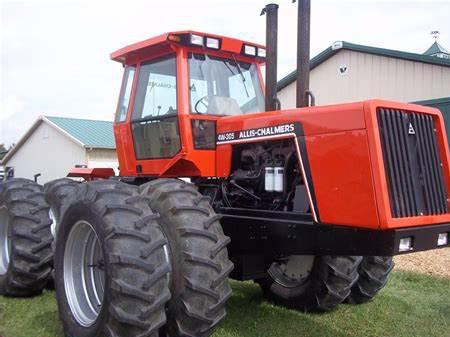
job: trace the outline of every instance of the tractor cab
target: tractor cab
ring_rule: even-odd
[[[226,37],[189,31],[184,31],[165,34],[121,49],[111,54],[111,58],[123,64],[125,68],[114,126],[121,176],[215,176],[216,148],[216,121],[223,116],[233,116],[264,111],[264,99],[261,66],[265,61],[266,50],[263,46]]]

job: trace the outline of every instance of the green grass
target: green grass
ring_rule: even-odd
[[[258,286],[252,283],[232,282],[234,294],[228,305],[228,315],[213,337],[281,337],[285,336],[320,337],[450,337],[450,279],[436,278],[412,273],[394,272],[391,277],[389,285],[371,302],[363,305],[355,306],[345,304],[340,306],[334,312],[323,314],[306,314],[275,306],[263,300]],[[53,292],[46,292],[41,296],[30,299],[0,298],[0,336],[7,337],[64,337],[58,321],[56,305]]]

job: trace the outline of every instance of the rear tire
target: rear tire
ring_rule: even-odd
[[[230,241],[223,233],[219,218],[210,205],[208,198],[201,195],[193,185],[176,179],[158,179],[141,186],[141,192],[143,196],[147,196],[153,210],[161,215],[160,222],[168,239],[172,264],[171,282],[170,286],[172,298],[168,305],[168,320],[166,332],[169,337],[202,337],[211,335],[216,327],[226,314],[225,305],[232,293],[228,283],[228,275],[233,270],[233,265],[228,258],[227,246]]]
[[[353,286],[351,294],[347,299],[350,304],[361,304],[369,301],[383,288],[384,288],[388,281],[388,276],[394,267],[394,263],[392,257],[376,256],[368,256],[363,258],[358,270],[359,274],[359,281]]]
[[[152,212],[146,199],[140,196],[136,187],[112,180],[104,180],[80,184],[75,194],[62,209],[63,214],[57,236],[55,267],[55,279],[57,299],[60,316],[66,336],[89,337],[116,337],[120,336],[137,337],[158,337],[160,328],[166,323],[165,306],[170,297],[168,285],[169,262],[164,251],[167,242],[156,220],[158,216]]]
[[[48,215],[49,207],[45,201],[41,186],[30,180],[17,178],[0,183],[0,294],[10,296],[28,296],[39,294],[47,283],[51,270],[53,255],[51,247],[53,239],[50,231],[51,221]]]
[[[350,295],[352,286],[358,281],[358,274],[357,270],[361,261],[361,257],[353,256],[316,256],[308,273],[304,272],[302,278],[293,279],[284,273],[282,269],[276,266],[277,262],[272,265],[268,272],[268,276],[264,279],[257,280],[261,287],[266,298],[277,304],[307,312],[324,311],[330,311],[345,300]]]

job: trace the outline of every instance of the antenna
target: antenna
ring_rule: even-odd
[[[436,41],[438,40],[440,33],[438,30],[433,30],[435,31],[431,31],[432,38]]]

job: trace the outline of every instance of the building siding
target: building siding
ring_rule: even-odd
[[[118,167],[119,165],[115,149],[89,149],[86,154],[87,158],[87,164],[89,168],[102,167],[113,168],[116,174],[119,174]]]
[[[87,165],[86,157],[84,148],[53,127],[43,122],[42,122],[12,157],[4,164],[14,168],[14,173],[15,177],[19,177],[33,179],[34,175],[40,173],[41,175],[37,181],[42,184],[54,179],[66,176],[70,168],[76,165]]]
[[[450,67],[429,64],[347,50],[342,50],[312,70],[310,76],[310,87],[316,97],[316,104],[321,105],[358,101],[373,98],[379,98],[407,102],[425,100],[450,96]],[[295,81],[277,93],[283,109],[295,107],[295,90],[296,86]],[[347,71],[343,76],[338,69],[343,65],[347,66]]]

